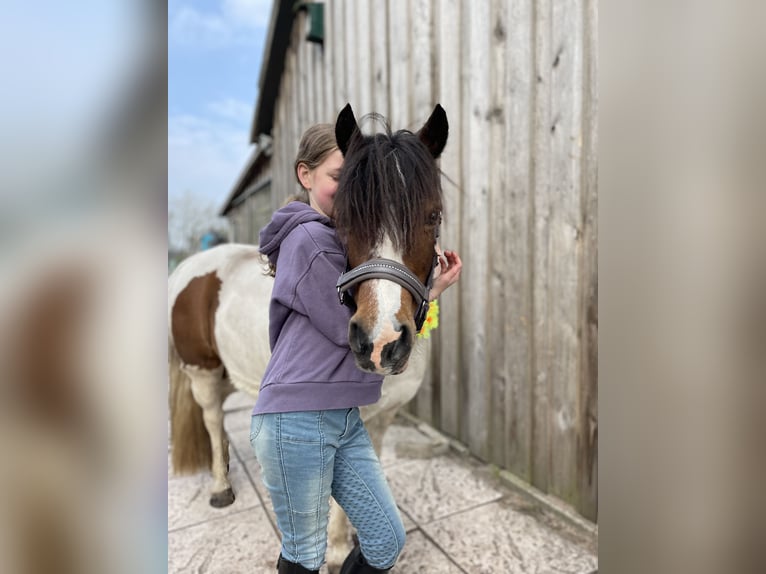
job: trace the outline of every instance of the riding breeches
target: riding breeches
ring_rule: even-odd
[[[403,548],[405,537],[404,526],[368,434],[360,417],[358,408],[333,410],[263,414],[252,416],[250,441],[262,469],[262,479],[270,494],[282,538],[282,555],[286,560],[298,563],[311,570],[318,570],[323,563],[327,544],[327,530],[329,510],[329,499],[332,495],[345,512],[356,529],[363,554],[372,566],[382,569],[392,568]]]

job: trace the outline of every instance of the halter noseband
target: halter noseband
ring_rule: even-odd
[[[373,258],[342,274],[336,284],[340,303],[355,308],[355,303],[350,290],[353,286],[370,279],[385,279],[396,283],[410,292],[418,305],[414,318],[416,328],[416,332],[420,332],[427,316],[429,305],[429,295],[434,279],[434,271],[439,262],[438,254],[434,253],[434,260],[424,285],[407,267],[393,260],[382,258]],[[438,240],[439,234],[438,224],[435,231],[434,246]]]
[[[433,271],[438,261],[437,257],[425,284],[421,283],[419,279],[412,274],[408,268],[393,260],[377,258],[365,262],[341,275],[336,284],[341,304],[353,304],[353,296],[348,292],[354,285],[370,279],[383,279],[393,281],[409,291],[419,304],[415,316],[416,332],[420,331],[427,315],[429,303],[428,298],[433,282]]]

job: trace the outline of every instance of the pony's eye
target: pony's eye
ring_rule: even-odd
[[[439,223],[440,217],[440,212],[436,211],[434,211],[430,214],[429,218],[429,222],[428,220],[429,225],[435,225]]]

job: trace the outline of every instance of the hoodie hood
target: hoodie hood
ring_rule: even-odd
[[[317,221],[330,227],[334,227],[332,220],[326,216],[321,214],[306,203],[299,201],[293,201],[275,212],[270,223],[261,230],[259,236],[259,251],[268,257],[270,263],[276,264],[282,241],[299,225],[312,221]]]

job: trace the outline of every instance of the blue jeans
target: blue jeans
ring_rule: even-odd
[[[382,569],[392,568],[402,550],[405,539],[404,526],[367,432],[360,417],[358,408],[336,410],[278,413],[252,416],[250,441],[261,467],[263,482],[270,493],[279,528],[282,534],[282,557],[312,570],[320,569],[325,557],[330,494],[339,503],[356,529],[363,555],[372,566]]]

